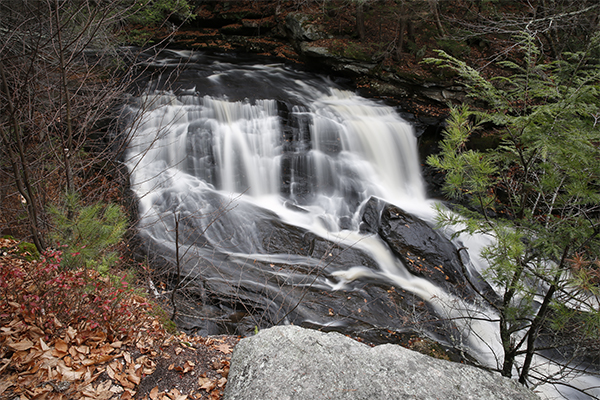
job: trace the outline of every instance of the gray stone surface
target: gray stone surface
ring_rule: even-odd
[[[224,398],[230,400],[343,399],[411,399],[415,400],[436,399],[483,399],[540,400],[535,394],[512,380],[473,367],[432,358],[395,345],[366,346],[338,333],[327,333],[291,326],[280,326],[261,331],[258,335],[244,339],[235,347]]]
[[[315,24],[311,21],[311,17],[310,15],[295,12],[297,13],[289,13],[285,18],[286,27],[291,35],[293,41],[304,41],[306,40],[313,41],[329,37],[324,31],[323,27],[317,24]]]

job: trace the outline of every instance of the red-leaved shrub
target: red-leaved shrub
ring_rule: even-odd
[[[93,269],[88,268],[66,269],[61,267],[61,251],[48,251],[40,261],[30,262],[21,261],[14,258],[0,269],[0,288],[3,299],[0,303],[0,319],[8,317],[7,310],[17,311],[24,320],[44,330],[46,334],[56,335],[57,332],[69,326],[80,329],[94,330],[99,328],[103,330],[115,340],[127,337],[141,324],[147,320],[149,305],[144,298],[136,294],[129,286],[124,275],[103,276]]]

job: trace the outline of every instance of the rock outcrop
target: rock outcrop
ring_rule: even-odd
[[[500,302],[496,294],[480,275],[473,271],[466,277],[467,269],[463,265],[469,263],[468,253],[457,249],[454,244],[426,222],[394,205],[373,197],[366,202],[361,212],[361,232],[376,234],[388,245],[390,249],[403,263],[411,274],[425,278],[448,291],[464,299],[472,299],[477,298],[477,292],[485,294],[487,298]]]
[[[324,31],[323,27],[311,22],[311,16],[306,14],[295,12],[291,12],[285,18],[285,26],[293,40],[299,42],[307,40],[312,41],[327,38],[328,36]]]
[[[415,400],[436,399],[493,399],[532,400],[539,399],[536,394],[512,380],[471,366],[437,359],[394,345],[367,346],[338,333],[327,333],[291,326],[280,326],[261,331],[258,335],[244,339],[235,347],[224,400],[346,399],[411,399]]]

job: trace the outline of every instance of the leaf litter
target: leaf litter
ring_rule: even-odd
[[[233,336],[197,337],[181,333],[174,335],[166,333],[161,323],[147,311],[146,316],[136,329],[121,338],[108,333],[99,327],[92,330],[88,324],[80,323],[76,326],[63,326],[57,319],[55,325],[62,328],[50,332],[45,330],[41,320],[23,311],[23,307],[3,294],[0,303],[0,399],[21,400],[113,399],[176,400],[221,399],[228,375],[231,350],[241,338]],[[0,267],[10,265],[27,271],[29,261],[24,260],[16,251],[18,242],[11,239],[0,239]],[[140,308],[149,307],[146,299],[132,294],[131,303]],[[27,290],[24,281],[22,290]]]

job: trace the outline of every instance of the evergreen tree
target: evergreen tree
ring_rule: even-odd
[[[50,236],[63,252],[62,265],[67,268],[75,268],[83,266],[94,268],[105,275],[116,262],[118,257],[116,252],[112,251],[114,246],[121,241],[126,231],[128,222],[125,213],[115,204],[96,203],[84,206],[77,194],[65,195],[65,200],[63,206],[50,205],[48,211],[54,224]]]
[[[463,80],[471,96],[486,104],[485,111],[474,111],[465,106],[452,108],[439,155],[429,157],[428,163],[446,174],[444,190],[447,196],[461,204],[454,207],[458,214],[439,207],[439,226],[455,226],[458,232],[492,234],[496,242],[484,249],[482,256],[490,263],[486,275],[499,291],[500,301],[482,296],[497,312],[504,357],[499,368],[504,376],[512,376],[517,370],[521,384],[527,383],[536,350],[552,348],[573,359],[597,353],[600,341],[600,314],[598,303],[600,292],[600,137],[599,60],[600,36],[595,36],[583,51],[563,54],[563,60],[545,62],[533,35],[525,33],[518,36],[523,62],[505,61],[500,65],[513,73],[509,76],[486,79],[477,71],[443,51],[438,51],[439,58],[431,58],[424,61],[455,70]],[[482,125],[493,127],[491,135],[497,135],[500,145],[486,151],[472,149],[470,138]]]

